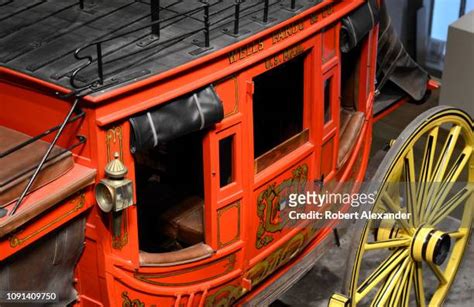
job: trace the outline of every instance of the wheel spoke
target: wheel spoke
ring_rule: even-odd
[[[441,284],[443,285],[447,283],[447,279],[446,279],[445,275],[437,265],[427,262],[428,265],[431,269]]]
[[[412,285],[414,273],[415,271],[415,263],[413,262],[412,261],[407,269],[408,270],[407,281],[407,282],[402,292],[401,302],[401,306],[404,307],[408,307],[410,302],[410,293]]]
[[[400,247],[405,247],[409,246],[410,242],[410,238],[394,238],[392,239],[384,240],[375,242],[367,243],[365,245],[365,251],[372,250],[384,249]]]
[[[437,210],[432,212],[428,220],[431,225],[436,225],[443,220],[453,211],[461,204],[465,202],[471,195],[473,191],[472,188],[466,187],[459,191],[450,199],[441,206]]]
[[[438,192],[432,200],[433,205],[429,208],[430,212],[427,217],[426,221],[430,221],[429,220],[431,216],[432,218],[433,212],[443,212],[440,208],[444,205],[446,198],[467,163],[470,159],[472,152],[472,147],[466,146],[450,170],[444,181],[440,185]]]
[[[356,297],[356,301],[358,301],[367,295],[367,293],[374,289],[376,285],[390,274],[393,270],[396,267],[404,260],[408,258],[408,250],[401,249],[396,251],[380,264],[374,272],[361,284],[357,290]]]
[[[384,204],[391,212],[396,213],[401,211],[401,207],[397,205],[393,199],[385,192],[384,192],[382,196],[382,201]],[[404,229],[408,234],[412,234],[413,230],[407,222],[408,221],[401,219],[399,219],[395,221],[398,222]]]
[[[390,282],[394,277],[398,271],[400,266],[399,266],[393,270],[388,277],[377,291],[376,295],[372,301],[370,306],[373,307],[385,306],[387,300],[392,299],[394,293],[386,289],[390,286]]]
[[[398,293],[399,297],[396,302],[397,304],[393,306],[404,306],[402,307],[408,306],[409,302],[410,291],[412,278],[411,279],[414,264],[411,260],[405,270],[402,282],[403,282],[399,288],[399,292]]]
[[[419,210],[420,221],[423,221],[424,214],[426,210],[426,204],[425,200],[428,192],[428,183],[431,182],[432,172],[433,165],[437,139],[439,127],[435,127],[428,135],[423,156],[420,172],[418,180],[419,184],[419,187],[417,191],[417,203],[419,206]]]
[[[413,277],[414,275],[414,286],[416,299],[418,303],[419,304],[417,305],[422,307],[426,306],[425,295],[424,291],[423,272],[422,263],[418,262],[416,262]]]
[[[443,181],[444,176],[453,152],[456,146],[457,141],[461,131],[461,126],[455,126],[451,128],[445,143],[442,150],[439,158],[433,173],[433,178],[432,182],[439,182]]]
[[[405,159],[404,167],[405,177],[405,181],[406,203],[407,211],[411,216],[409,221],[410,225],[414,227],[418,225],[419,216],[418,218],[418,212],[414,210],[416,203],[416,185],[414,158],[413,150],[410,150]]]
[[[413,262],[409,259],[405,260],[410,262],[408,264],[405,268],[401,277],[400,281],[397,285],[392,294],[389,300],[389,304],[388,305],[389,307],[393,307],[404,306],[404,301],[411,275],[411,269]]]
[[[377,294],[372,303],[372,306],[385,306],[388,300],[390,299],[389,306],[397,302],[397,296],[396,294],[397,290],[395,287],[399,288],[403,282],[403,274],[406,268],[411,260],[407,257],[405,260],[391,271],[390,274],[377,293]]]

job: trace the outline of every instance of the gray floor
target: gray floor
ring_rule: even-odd
[[[312,307],[327,306],[327,301],[332,293],[340,291],[347,266],[347,257],[351,239],[352,240],[350,231],[340,239],[342,244],[340,248],[334,247],[328,251],[311,271],[277,301],[270,306],[275,307],[292,306],[297,307]],[[396,139],[405,126],[419,114],[428,109],[436,105],[438,93],[434,93],[430,100],[425,105],[417,105],[407,104],[397,110],[389,116],[378,122],[374,128],[372,155],[382,148],[392,139]],[[474,306],[473,294],[474,290],[473,284],[474,266],[474,247],[471,243],[466,252],[464,260],[455,282],[445,303],[445,306],[454,306],[458,307],[469,306]]]

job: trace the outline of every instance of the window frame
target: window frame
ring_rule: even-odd
[[[242,156],[241,152],[242,144],[240,129],[240,124],[236,124],[218,132],[216,132],[215,144],[216,156],[215,183],[217,187],[218,193],[218,199],[222,199],[232,194],[239,192],[242,188],[242,177],[241,170],[243,166],[242,161]],[[232,165],[233,175],[233,181],[225,186],[220,187],[220,141],[232,136],[233,137],[232,156]]]
[[[312,93],[312,87],[311,85],[314,79],[313,54],[313,48],[305,48],[304,52],[286,62],[251,75],[251,81],[249,81],[252,89],[250,94],[249,105],[251,112],[249,112],[249,120],[252,124],[249,131],[252,133],[252,137],[251,148],[254,167],[254,175],[257,175],[270,167],[275,163],[282,160],[284,158],[305,145],[311,142],[313,125],[311,121],[312,108],[311,101],[313,96]],[[255,86],[255,78],[259,77],[268,72],[279,67],[284,64],[297,60],[298,59],[302,59],[303,71],[302,108],[302,130],[263,153],[256,158],[254,154],[255,146],[254,128],[253,126],[254,116],[254,107],[253,109]],[[265,168],[259,168],[258,162],[287,144],[292,142],[298,146],[292,148],[280,157],[267,161]]]

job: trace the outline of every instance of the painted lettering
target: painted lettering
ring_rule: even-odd
[[[333,6],[331,5],[330,5],[321,12],[315,13],[310,16],[310,24],[314,24],[323,19],[333,14],[334,12],[335,11]]]
[[[272,37],[272,43],[275,44],[279,42],[288,38],[289,37],[294,35],[300,31],[304,30],[304,22],[300,21],[302,22],[293,23],[274,33]]]
[[[232,64],[243,59],[248,57],[261,51],[264,49],[264,45],[263,41],[257,41],[242,47],[236,50],[232,51],[228,54],[228,59],[230,64]]]

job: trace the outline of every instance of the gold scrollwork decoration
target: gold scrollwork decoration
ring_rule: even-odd
[[[213,294],[206,298],[205,307],[226,307],[230,306],[246,292],[246,291],[243,287],[234,285],[228,285],[221,288]]]
[[[226,118],[238,113],[239,111],[239,85],[238,80],[236,76],[233,76],[232,78],[234,82],[234,88],[235,92],[234,96],[234,105],[233,110],[223,116]]]
[[[123,301],[122,302],[122,307],[145,307],[145,304],[141,301],[138,299],[133,299],[133,300],[129,298],[128,293],[127,291],[123,291],[121,295]]]
[[[297,234],[290,240],[277,249],[267,257],[252,267],[247,273],[245,277],[250,280],[253,286],[257,285],[272,273],[289,262],[295,257],[304,249],[308,242],[308,229],[302,231]],[[233,285],[228,285],[220,288],[214,293],[206,298],[205,307],[218,306],[225,307],[230,306],[241,297],[245,294],[247,290],[241,286]]]
[[[292,171],[292,177],[283,181],[279,184],[273,183],[267,186],[265,190],[260,193],[257,199],[257,215],[259,219],[259,223],[256,235],[256,248],[259,249],[271,243],[274,239],[272,234],[281,231],[285,225],[285,221],[282,221],[279,215],[280,213],[280,202],[288,198],[289,194],[294,193],[301,193],[305,191],[308,174],[308,166],[304,163]]]
[[[111,161],[113,159],[112,144],[114,144],[118,143],[119,151],[119,158],[123,163],[123,130],[121,126],[117,126],[107,130],[106,135],[106,148],[107,162]]]
[[[287,263],[297,255],[304,248],[306,239],[306,235],[304,231],[300,232],[289,241],[281,247],[279,248],[263,260],[251,268],[248,272],[246,276],[247,279],[251,280],[253,287],[262,281],[272,273]]]
[[[41,227],[28,235],[22,238],[19,237],[20,231],[12,235],[9,239],[10,247],[15,248],[21,245],[28,240],[32,238],[68,216],[76,212],[84,207],[85,203],[85,194],[81,193],[79,196],[72,200],[72,202],[76,202],[76,204],[71,210],[66,212],[60,216],[59,216],[50,222]]]
[[[117,237],[113,237],[112,247],[115,249],[121,250],[122,248],[128,244],[128,234],[129,233],[125,232],[120,236]]]
[[[112,239],[112,246],[114,249],[121,250],[122,248],[128,244],[127,219],[128,221],[127,214],[127,210],[123,210],[121,217],[122,221],[121,220],[122,229],[120,230],[120,234],[117,236],[113,236]]]

